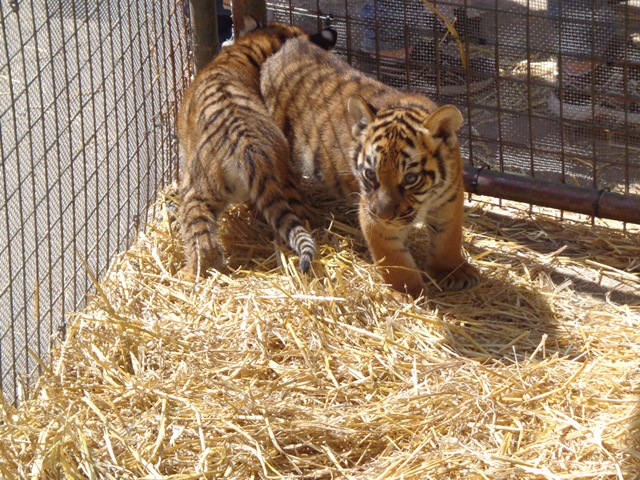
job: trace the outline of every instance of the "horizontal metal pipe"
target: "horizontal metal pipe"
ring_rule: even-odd
[[[640,224],[640,197],[633,195],[625,195],[604,190],[597,191],[592,189],[577,187],[565,184],[549,182],[525,176],[498,172],[480,168],[467,166],[465,170],[464,178],[465,188],[467,192],[537,205],[552,208],[631,223]]]

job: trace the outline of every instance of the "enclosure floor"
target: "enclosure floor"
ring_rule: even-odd
[[[116,258],[87,309],[74,314],[65,340],[59,343],[40,378],[18,408],[0,405],[0,478],[202,478],[501,479],[638,478],[639,467],[640,249],[638,230],[622,231],[619,224],[591,223],[587,219],[507,202],[498,205],[478,196],[468,201],[465,225],[465,249],[484,276],[480,285],[466,292],[445,293],[432,286],[427,298],[414,302],[396,300],[369,261],[351,213],[325,199],[314,212],[319,252],[309,276],[297,272],[295,255],[274,245],[268,228],[242,207],[227,215],[221,233],[230,271],[195,283],[180,273],[183,257],[171,189],[155,204],[155,217],[129,250]],[[425,244],[417,229],[412,245],[417,253]]]

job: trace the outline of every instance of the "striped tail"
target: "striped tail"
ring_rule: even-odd
[[[266,202],[261,198],[256,204],[257,208],[261,211],[267,221],[280,238],[290,246],[299,256],[299,267],[302,272],[306,273],[310,268],[315,255],[316,247],[314,240],[310,234],[303,225],[300,218],[291,208],[290,203],[283,197],[275,199],[272,195]]]
[[[299,261],[299,267],[302,272],[305,273],[309,271],[312,262],[315,255],[316,246],[312,237],[302,225],[299,225],[290,230],[288,237],[289,237],[289,244],[293,250],[297,252],[300,258]]]

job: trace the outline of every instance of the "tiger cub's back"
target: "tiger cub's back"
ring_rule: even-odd
[[[180,193],[181,199],[180,216],[187,263],[185,270],[193,274],[204,274],[208,268],[222,269],[223,262],[217,238],[217,221],[230,204],[251,201],[281,239],[289,244],[300,256],[300,269],[308,271],[315,252],[315,244],[301,222],[300,212],[304,211],[301,198],[289,165],[289,147],[286,138],[272,120],[264,105],[259,88],[260,67],[268,57],[278,51],[286,40],[297,37],[307,38],[305,33],[297,27],[276,24],[249,33],[221,51],[216,58],[199,73],[185,93],[178,116],[177,127],[180,145],[184,155]]]
[[[304,42],[290,42],[289,48],[270,58],[263,67],[261,85],[263,98],[276,123],[280,126],[290,142],[293,154],[293,161],[304,175],[320,180],[337,193],[346,196],[360,189],[351,167],[351,151],[354,146],[354,139],[348,126],[351,120],[347,107],[347,98],[358,93],[368,97],[381,97],[389,90],[385,85],[368,80],[365,76],[331,54],[327,54]]]
[[[365,76],[335,56],[298,40],[291,40],[262,67],[261,91],[269,110],[290,141],[294,160],[302,172],[358,203],[360,225],[372,255],[383,267],[383,278],[395,288],[418,296],[424,288],[423,271],[440,282],[444,289],[465,288],[476,284],[479,278],[477,271],[463,259],[461,248],[463,208],[463,165],[456,133],[463,121],[460,112],[453,106],[439,107],[425,96],[402,92]],[[405,243],[410,226],[419,222],[428,223],[429,250],[426,254],[426,264],[418,268]]]

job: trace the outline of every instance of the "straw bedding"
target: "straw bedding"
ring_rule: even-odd
[[[87,309],[73,315],[71,326],[30,395],[17,409],[5,404],[0,409],[0,475],[4,478],[157,478],[444,479],[512,479],[637,478],[639,474],[640,247],[637,233],[556,214],[502,201],[501,208],[478,196],[466,206],[465,248],[484,274],[484,281],[470,292],[444,293],[432,288],[426,301],[404,302],[381,285],[349,213],[326,200],[316,211],[320,250],[311,275],[300,275],[293,255],[271,243],[269,229],[242,207],[233,210],[226,218],[222,236],[230,266],[229,272],[195,283],[179,273],[183,259],[171,190],[156,202],[154,218],[128,251],[116,258]]]

